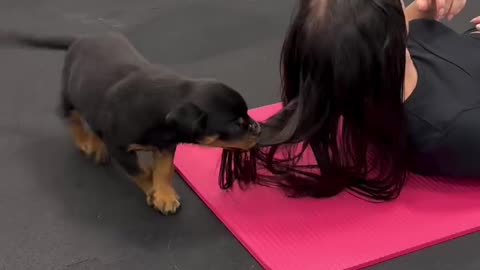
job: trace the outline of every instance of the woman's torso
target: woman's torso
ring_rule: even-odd
[[[418,174],[456,177],[480,177],[480,163],[476,162],[476,157],[480,156],[480,41],[468,34],[464,35],[458,34],[439,22],[427,20],[417,20],[410,23],[410,29],[408,47],[418,73],[418,81],[415,90],[405,103],[405,107],[408,118],[409,132],[409,140],[411,147],[411,170]]]

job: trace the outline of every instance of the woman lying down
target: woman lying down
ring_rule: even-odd
[[[402,190],[408,171],[423,175],[460,178],[480,177],[480,164],[476,158],[480,156],[480,36],[474,26],[480,23],[479,18],[473,20],[473,28],[460,35],[436,20],[435,5],[422,12],[415,3],[405,8],[401,0],[301,0],[283,46],[282,59],[282,95],[283,109],[265,122],[259,146],[247,153],[223,152],[220,180],[221,188],[230,188],[235,180],[244,185],[251,183],[282,188],[291,196],[330,197],[346,189],[368,199],[384,201],[396,198]],[[305,164],[300,158],[308,152],[313,153],[315,162]]]

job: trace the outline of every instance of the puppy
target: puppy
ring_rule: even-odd
[[[0,45],[66,51],[61,82],[61,101],[60,111],[70,130],[75,146],[84,154],[92,158],[99,164],[105,163],[112,157],[145,193],[147,204],[165,214],[174,214],[180,206],[179,196],[172,186],[174,167],[173,163],[176,146],[180,144],[196,144],[227,149],[247,150],[254,146],[260,133],[260,125],[248,116],[246,102],[238,92],[223,83],[213,80],[188,78],[178,74],[160,65],[152,64],[141,55],[122,34],[114,33],[85,37],[50,37],[3,31],[0,35]],[[137,156],[137,151],[150,151],[153,155],[153,165],[148,167],[140,165]]]

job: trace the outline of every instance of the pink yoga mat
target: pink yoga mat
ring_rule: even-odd
[[[217,184],[217,176],[221,150],[192,146],[183,146],[178,149],[175,163],[178,170],[187,182],[219,218],[261,264],[265,269],[284,270],[297,269],[312,270],[359,269],[457,237],[478,231],[480,227],[480,181],[437,179],[429,179],[417,176],[411,176],[400,198],[394,202],[377,204],[364,201],[346,193],[330,199],[297,199],[287,198],[278,190],[261,187],[253,187],[244,191],[236,188],[228,192],[220,190]],[[253,118],[263,120],[277,111],[281,105],[275,104],[250,111]]]

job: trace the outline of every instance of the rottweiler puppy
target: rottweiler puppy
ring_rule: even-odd
[[[71,132],[75,146],[84,154],[92,158],[99,164],[105,163],[112,157],[145,193],[147,204],[165,214],[174,214],[180,206],[180,199],[172,185],[174,170],[173,162],[176,146],[180,144],[196,144],[227,149],[247,150],[254,146],[260,133],[260,125],[248,116],[246,102],[238,92],[225,84],[215,80],[189,78],[176,73],[163,66],[151,63],[145,59],[121,33],[109,33],[95,36],[77,37],[62,37],[40,36],[11,31],[2,31],[0,35],[0,45],[66,51],[61,82],[61,102],[60,111]],[[147,167],[139,164],[137,151],[150,151],[153,156],[153,165]]]

